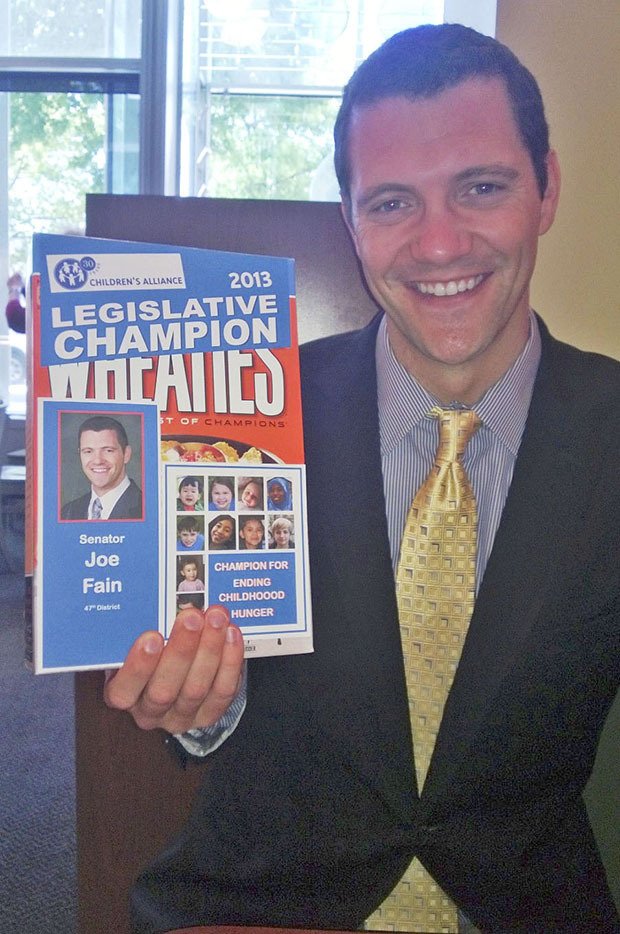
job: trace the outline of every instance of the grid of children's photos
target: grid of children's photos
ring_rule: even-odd
[[[168,503],[175,499],[174,521],[175,528],[169,532],[169,539],[175,534],[176,610],[193,606],[203,609],[208,601],[209,556],[214,553],[234,552],[238,559],[250,551],[255,559],[261,551],[294,552],[296,526],[300,521],[300,474],[298,468],[251,466],[251,470],[239,468],[222,469],[221,465],[194,466],[189,473],[175,466],[168,475]],[[169,511],[169,522],[173,514]]]

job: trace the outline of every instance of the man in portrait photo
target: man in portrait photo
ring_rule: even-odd
[[[125,427],[119,420],[107,415],[95,415],[86,419],[80,424],[78,432],[78,450],[82,472],[90,484],[90,491],[64,504],[61,510],[61,519],[74,520],[143,519],[143,500],[141,488],[127,475],[127,467],[132,457],[132,450]]]

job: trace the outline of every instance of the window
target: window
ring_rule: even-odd
[[[424,22],[460,21],[493,35],[496,0],[53,0],[4,0],[0,5],[0,290],[12,271],[28,273],[31,234],[39,230],[58,232],[83,229],[84,195],[87,191],[328,200],[339,197],[332,165],[332,128],[342,88],[356,65],[394,31]],[[5,321],[0,322],[0,380],[8,371]],[[6,398],[6,388],[0,384],[0,398]]]
[[[203,0],[199,3],[184,3],[183,82],[180,189],[182,194],[238,197],[337,200],[338,190],[332,167],[332,127],[343,86],[358,63],[392,33],[426,22],[460,21],[493,35],[495,27],[495,0],[333,0]]]
[[[115,191],[129,193],[138,191],[138,98],[90,91],[53,92],[20,91],[7,94],[8,128],[8,187],[10,212],[8,218],[8,257],[10,270],[27,270],[29,265],[31,235],[38,231],[54,232],[79,231],[84,228],[84,196],[86,192]]]
[[[7,0],[0,10],[0,293],[6,302],[5,284],[10,273],[29,274],[32,233],[39,231],[59,232],[84,229],[84,193],[91,191],[138,192],[141,0],[58,0],[52,4],[35,0]],[[8,349],[4,319],[0,327],[0,373],[23,383],[23,339],[11,332]],[[7,399],[7,386],[0,386],[0,398]]]

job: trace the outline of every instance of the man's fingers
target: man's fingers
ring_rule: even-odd
[[[104,692],[105,701],[110,707],[127,710],[135,705],[156,668],[162,653],[164,645],[163,637],[159,633],[152,631],[141,634],[130,650],[122,667],[111,675],[106,681]]]
[[[109,706],[121,709],[136,711],[148,718],[160,715],[174,700],[192,662],[200,637],[204,622],[202,613],[197,608],[181,612],[175,621],[168,643],[165,647],[163,637],[156,632],[143,633],[136,641],[129,652],[124,664],[106,684],[104,692],[105,699]]]
[[[227,710],[238,691],[244,662],[244,648],[242,632],[235,625],[229,625],[226,630],[226,635],[222,651],[221,661],[211,686],[209,698],[210,704],[218,706],[217,715],[213,719],[214,723]]]
[[[185,704],[190,708],[193,704],[195,710],[203,703],[206,694],[210,688],[222,661],[222,655],[226,640],[226,636],[229,623],[229,615],[225,609],[219,606],[209,607],[204,616],[204,628],[190,667],[180,691],[178,709],[183,709],[180,705]]]
[[[182,611],[177,617],[167,643],[161,655],[157,665],[132,709],[132,713],[137,723],[141,728],[148,729],[164,725],[163,719],[176,702],[185,680],[194,660],[201,638],[204,627],[204,614],[195,608]]]
[[[229,707],[238,690],[243,663],[244,651],[242,634],[236,626],[227,624],[223,633],[224,638],[215,643],[210,634],[208,621],[193,664],[188,674],[175,705],[175,713],[179,719],[194,725],[205,727],[214,724]],[[177,725],[173,732],[183,731]]]
[[[144,729],[160,727],[174,733],[183,732],[194,726],[209,726],[216,722],[229,707],[238,690],[244,655],[243,638],[237,627],[231,625],[228,612],[224,607],[212,606],[204,614],[195,608],[182,611],[176,619],[167,644],[163,646],[163,637],[156,632],[143,633],[131,649],[123,666],[105,683],[104,696],[109,706],[130,711],[138,726]]]

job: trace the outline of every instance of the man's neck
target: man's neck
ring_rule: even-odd
[[[98,497],[102,502],[106,496],[112,499],[116,499],[123,493],[130,483],[129,479],[126,474],[113,488],[105,490],[98,490],[91,485],[91,498]]]
[[[426,355],[406,341],[388,317],[387,326],[391,347],[398,362],[417,382],[444,405],[455,403],[471,406],[478,402],[487,391],[492,386],[504,375],[523,351],[529,336],[529,314],[508,336],[506,340],[495,343],[492,348],[487,348],[460,364],[443,363]]]

